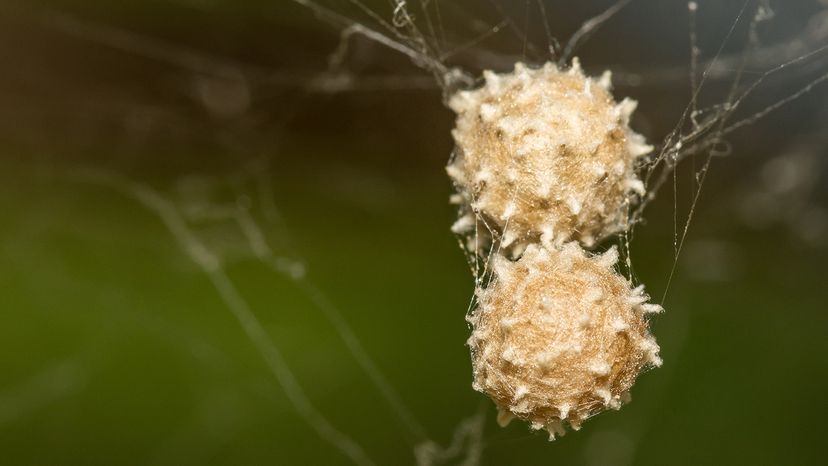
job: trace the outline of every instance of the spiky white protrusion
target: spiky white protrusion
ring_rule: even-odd
[[[461,234],[469,232],[473,230],[476,224],[476,220],[473,214],[469,213],[462,216],[452,225],[451,230],[457,234]]]

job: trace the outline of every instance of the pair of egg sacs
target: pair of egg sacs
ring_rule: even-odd
[[[477,305],[468,318],[473,330],[468,342],[471,349],[475,389],[488,395],[499,408],[499,422],[504,425],[514,417],[528,421],[533,429],[548,429],[551,439],[564,433],[565,424],[577,429],[585,419],[607,409],[618,409],[627,399],[635,379],[645,368],[660,365],[659,348],[649,331],[648,314],[662,311],[660,306],[648,303],[642,287],[634,287],[614,269],[618,257],[615,247],[600,255],[585,250],[606,238],[628,229],[629,206],[646,191],[635,173],[637,161],[653,149],[628,124],[636,102],[626,99],[617,104],[610,93],[609,72],[597,80],[584,75],[576,59],[569,70],[560,70],[552,63],[535,70],[518,63],[510,74],[484,73],[485,85],[453,95],[448,105],[458,114],[454,131],[456,153],[446,170],[458,188],[453,200],[461,206],[461,215],[451,230],[469,238],[468,249],[485,258],[491,245],[474,237],[481,222],[499,244],[490,264],[491,280],[476,289]]]

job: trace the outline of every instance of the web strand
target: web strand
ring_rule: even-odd
[[[113,173],[97,171],[89,171],[78,175],[79,179],[115,190],[132,198],[159,217],[189,257],[208,277],[226,306],[239,323],[248,338],[254,345],[265,361],[297,413],[325,441],[329,443],[355,464],[368,466],[374,464],[361,446],[347,435],[333,426],[310,401],[293,374],[281,353],[269,336],[261,323],[221,266],[220,261],[195,235],[178,212],[175,206],[149,187],[133,182]]]

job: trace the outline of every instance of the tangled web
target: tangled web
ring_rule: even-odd
[[[824,73],[828,35],[825,29],[824,3],[806,26],[793,37],[777,42],[763,40],[763,27],[776,17],[770,0],[743,1],[712,52],[704,54],[699,45],[698,14],[706,5],[693,1],[687,2],[689,78],[682,67],[646,69],[637,73],[614,73],[614,82],[639,87],[680,79],[689,80],[689,100],[673,126],[656,146],[655,154],[639,167],[648,195],[629,213],[632,226],[641,223],[645,209],[656,197],[661,187],[672,179],[674,191],[678,189],[676,168],[681,161],[692,157],[694,163],[691,200],[680,223],[679,206],[675,205],[673,275],[708,172],[715,157],[727,155],[730,151],[726,136],[754,123],[808,93],[828,79],[828,73]],[[338,82],[359,80],[342,68],[349,42],[355,36],[362,36],[408,56],[415,65],[431,73],[446,99],[458,90],[480,85],[480,71],[510,69],[516,61],[539,65],[549,62],[566,67],[584,43],[633,2],[629,0],[617,1],[587,20],[564,42],[558,40],[549,21],[551,10],[557,6],[540,0],[520,2],[517,6],[486,2],[499,20],[493,24],[475,16],[484,14],[464,4],[447,5],[436,0],[393,0],[390,13],[373,9],[360,0],[349,0],[350,10],[333,9],[322,2],[293,0],[317,13],[319,18],[342,28],[341,45],[331,57],[330,74],[340,76]],[[803,76],[807,79],[798,89],[762,106],[751,101],[765,85],[776,79],[795,80]],[[478,258],[476,252],[467,250],[477,283],[484,281],[488,257]],[[497,52],[486,47],[497,36],[505,36],[507,52]],[[621,239],[626,252],[628,273],[634,276],[629,256],[632,231]],[[543,30],[545,43],[539,43],[530,35],[533,28]]]
[[[539,65],[550,61],[565,67],[592,38],[598,42],[598,32],[636,3],[632,0],[622,0],[597,10],[563,41],[551,21],[559,4],[542,0],[477,2],[486,6],[435,0],[393,0],[381,6],[350,0],[331,6],[321,1],[293,0],[341,32],[338,46],[329,56],[329,67],[310,77],[286,80],[282,84],[325,93],[435,86],[446,100],[458,90],[479,86],[481,71],[509,69],[518,61]],[[691,197],[687,206],[674,205],[673,264],[668,276],[672,279],[707,176],[715,159],[730,152],[726,137],[801,97],[827,80],[828,46],[828,5],[820,4],[816,19],[794,36],[775,41],[763,39],[774,24],[774,8],[769,0],[742,1],[713,49],[702,50],[696,24],[706,5],[702,2],[683,5],[688,24],[689,77],[686,66],[646,67],[637,72],[614,72],[615,83],[627,90],[687,80],[689,98],[674,124],[656,143],[655,153],[638,167],[648,195],[628,213],[633,227],[643,221],[645,208],[655,199],[662,186],[671,185],[675,200],[679,189],[678,165],[685,161],[692,163]],[[192,262],[208,277],[219,297],[265,362],[299,416],[326,442],[355,464],[375,464],[363,439],[358,439],[335,425],[307,394],[288,361],[226,269],[227,258],[210,246],[193,225],[205,217],[235,225],[242,234],[244,248],[263,264],[289,280],[321,310],[367,378],[413,440],[413,457],[422,465],[459,461],[467,466],[480,463],[485,449],[486,408],[459,422],[453,436],[447,443],[433,438],[360,341],[345,315],[308,276],[307,264],[301,258],[282,255],[268,241],[262,229],[277,226],[285,238],[289,235],[273,198],[265,159],[243,167],[232,178],[233,202],[218,204],[207,202],[193,209],[176,202],[173,196],[140,181],[98,169],[77,171],[74,177],[124,194],[157,216]],[[174,45],[154,43],[93,25],[86,27],[62,17],[56,24],[68,32],[85,34],[120,49],[156,56],[184,67],[213,65],[176,52]],[[348,68],[352,44],[366,40],[379,44],[410,59],[413,64],[429,75],[361,76]],[[487,251],[464,247],[476,284],[486,282],[493,246]],[[628,279],[637,282],[631,256],[634,227],[619,240]],[[796,87],[783,95],[763,99],[762,90],[773,81],[796,82]],[[485,225],[477,225],[470,237],[459,237],[461,245],[478,242],[478,235],[498,236]],[[258,71],[219,63],[220,69],[237,69],[241,80],[255,84]],[[218,104],[215,111],[233,111]],[[228,180],[210,180],[217,185]]]
[[[624,252],[627,276],[637,282],[632,265],[630,247],[635,225],[642,222],[644,209],[655,199],[660,188],[672,178],[674,206],[673,262],[662,299],[666,299],[705,181],[715,157],[726,155],[730,150],[726,137],[735,131],[751,124],[809,92],[828,78],[823,65],[827,48],[822,22],[816,21],[804,30],[794,45],[765,44],[762,36],[763,26],[775,17],[770,1],[743,2],[718,45],[710,56],[704,56],[698,43],[697,20],[700,5],[693,0],[685,5],[689,26],[689,101],[652,155],[639,166],[646,195],[628,213],[630,229],[624,231],[620,242]],[[553,27],[548,23],[547,5],[542,1],[522,3],[522,20],[513,18],[514,11],[495,2],[491,4],[503,19],[494,24],[472,18],[475,13],[460,6],[455,13],[471,24],[478,24],[478,32],[465,41],[456,39],[463,34],[453,29],[449,40],[445,28],[447,7],[436,1],[409,2],[401,0],[393,1],[390,16],[386,17],[357,0],[348,2],[355,11],[347,14],[332,10],[320,3],[297,0],[326,20],[343,27],[341,46],[331,60],[333,69],[341,68],[349,40],[354,36],[363,36],[409,57],[415,65],[431,73],[447,100],[458,91],[480,86],[480,70],[468,65],[470,61],[485,70],[525,62],[539,66],[550,62],[563,67],[568,66],[581,44],[632,2],[621,0],[589,19],[562,45],[552,34]],[[509,217],[505,229],[492,228],[481,215],[474,215],[474,227],[456,230],[478,286],[485,286],[492,277],[491,263],[502,246],[509,243]],[[799,89],[766,105],[751,109],[751,99],[765,83],[787,73],[796,74],[808,67],[817,69]],[[482,44],[502,33],[511,34],[520,47],[520,54],[481,58]],[[685,159],[693,159],[690,202],[685,213],[679,215],[677,165]],[[539,17],[547,41],[537,46],[530,36],[531,17]],[[711,81],[719,81],[720,95],[710,95]],[[473,319],[473,311],[477,304],[474,296],[466,314]],[[669,76],[669,72],[647,70],[654,75]],[[744,44],[733,53],[733,41]],[[490,246],[481,250],[481,244]]]

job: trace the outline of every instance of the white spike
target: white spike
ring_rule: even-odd
[[[473,107],[475,103],[475,99],[470,91],[459,91],[450,99],[449,104],[450,108],[459,114],[467,111]]]
[[[634,100],[629,98],[624,98],[620,103],[615,106],[616,115],[620,118],[626,123],[630,117],[637,107],[638,103]]]
[[[554,233],[554,229],[552,224],[547,224],[542,227],[541,232],[541,242],[545,245],[551,245],[555,238]]]
[[[508,346],[501,354],[501,358],[506,361],[512,363],[516,362],[517,358],[515,349],[511,346]]]
[[[501,77],[495,73],[489,70],[484,70],[483,75],[484,79],[487,85],[492,87],[499,88],[501,83]]]
[[[580,202],[573,196],[569,196],[566,201],[566,203],[572,214],[577,215],[581,212],[582,206]]]
[[[628,303],[634,305],[639,305],[646,302],[649,298],[648,296],[636,295],[635,294],[628,297],[627,300]]]
[[[458,219],[451,227],[451,231],[457,234],[461,234],[469,232],[473,230],[476,223],[474,216],[471,214],[466,214]]]
[[[498,408],[497,422],[501,427],[505,427],[516,417],[512,413],[504,409]]]
[[[480,116],[484,122],[489,122],[493,121],[496,113],[496,109],[493,105],[484,103],[480,107]]]
[[[646,314],[655,314],[664,312],[664,308],[660,305],[651,303],[643,303],[638,306],[641,311]]]
[[[612,88],[612,74],[610,70],[605,70],[601,76],[598,80],[597,84],[604,89],[608,91]]]
[[[660,348],[653,338],[648,338],[641,341],[639,347],[647,354],[648,360],[652,365],[656,367],[660,367],[663,362],[658,353]]]
[[[616,317],[611,324],[613,329],[616,333],[620,333],[625,331],[629,329],[629,325],[620,317]]]
[[[584,313],[579,317],[578,324],[581,329],[585,329],[589,327],[591,322],[591,317],[588,313]]]
[[[626,188],[634,192],[640,196],[642,196],[646,193],[646,189],[644,183],[640,180],[636,178],[631,178],[626,181]]]
[[[618,160],[613,164],[612,169],[614,174],[617,175],[621,175],[625,172],[626,166],[623,160]]]
[[[590,371],[595,375],[601,377],[607,376],[611,372],[611,368],[609,364],[605,361],[594,361],[590,367]]]
[[[599,301],[603,297],[604,293],[601,287],[595,286],[589,288],[586,292],[584,296],[584,301],[591,304]]]
[[[487,170],[479,170],[474,176],[474,182],[477,183],[490,180],[492,176],[491,172]],[[464,176],[466,175],[461,175]]]
[[[653,353],[657,352],[660,348],[652,337],[648,337],[641,340],[639,344],[640,348],[648,352]]]
[[[511,267],[511,263],[507,259],[500,257],[496,257],[493,261],[493,269],[497,277],[505,281],[509,281],[512,279],[513,271],[513,267]]]
[[[503,331],[507,331],[511,330],[518,321],[517,319],[513,318],[503,318],[500,322],[500,327]]]
[[[558,406],[559,414],[559,418],[562,420],[568,419],[567,418],[571,409],[571,406],[568,404],[562,404]]]
[[[501,215],[501,219],[505,221],[507,221],[516,211],[517,207],[513,202],[509,202],[504,209],[502,214]]]
[[[512,405],[511,409],[514,413],[521,414],[526,414],[530,412],[531,410],[529,406],[529,402],[526,400],[524,400],[520,402]]]
[[[596,263],[600,266],[606,268],[610,268],[614,266],[617,262],[619,258],[619,254],[616,246],[614,245],[601,255],[597,257]]]
[[[545,426],[545,428],[549,434],[549,441],[554,441],[556,438],[556,436],[561,436],[565,435],[565,430],[561,421],[553,421]]]
[[[569,72],[569,74],[580,74],[582,73],[582,69],[580,61],[578,57],[573,57],[572,59],[572,63]]]
[[[465,183],[465,175],[462,169],[455,164],[451,164],[446,166],[446,171],[449,176],[450,177],[457,182],[462,184]]]
[[[541,369],[550,369],[554,364],[559,354],[557,352],[548,351],[541,353],[536,357],[536,361],[538,365]]]
[[[644,138],[637,134],[630,138],[628,145],[628,149],[631,155],[636,158],[648,154],[654,150],[654,146],[646,144],[644,141]]]
[[[612,400],[612,396],[610,391],[606,388],[597,388],[594,393],[603,401],[604,405],[609,406]]]
[[[482,333],[478,330],[473,332],[472,333],[467,340],[466,343],[469,346],[474,346],[476,342],[482,340],[483,335],[480,334]]]
[[[513,400],[515,401],[519,400],[529,394],[529,389],[525,386],[521,385],[516,389],[514,394],[513,396]]]
[[[517,234],[514,230],[510,230],[505,232],[502,238],[502,243],[504,247],[507,247],[511,245],[519,238],[517,238]]]
[[[568,421],[571,428],[576,431],[580,430],[582,426],[582,419],[575,417],[572,418],[568,420]]]

